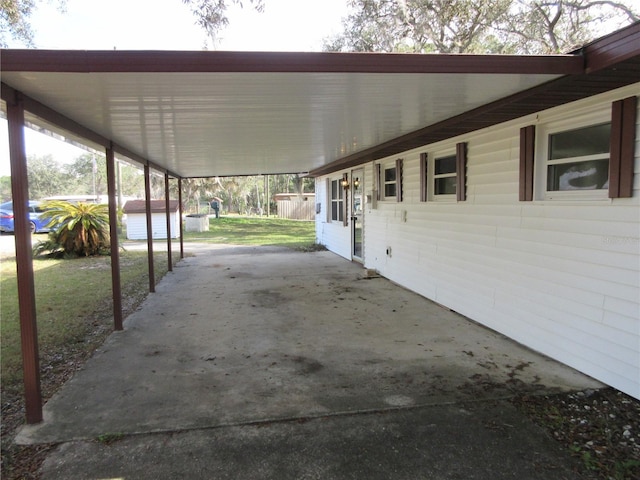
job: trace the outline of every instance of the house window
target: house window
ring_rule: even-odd
[[[573,129],[549,134],[548,141],[547,170],[547,192],[560,192],[580,190],[607,190],[609,182],[609,158],[611,127],[610,122]]]
[[[534,165],[526,165],[530,161],[533,138],[529,142],[527,133],[521,130],[521,171],[520,200],[532,200],[534,196],[526,194],[534,178],[535,198],[549,200],[594,200],[610,198],[624,198],[633,196],[633,186],[636,134],[637,97],[633,96],[612,102],[609,108],[602,108],[588,112],[581,116],[558,121],[540,126],[541,134],[536,141],[537,158]]]
[[[331,216],[330,217],[331,221],[335,221],[344,222],[344,209],[343,190],[341,187],[341,180],[332,180],[330,183],[330,190],[331,208],[330,207]]]
[[[403,159],[396,159],[394,163],[390,163],[386,165],[377,164],[377,181],[378,200],[394,200],[398,202],[403,202]]]
[[[433,193],[435,197],[449,195],[456,195],[456,189],[457,178],[456,171],[456,154],[445,156],[434,158],[433,189]]]
[[[384,198],[386,199],[395,198],[397,194],[397,170],[395,166],[384,168],[383,173]]]

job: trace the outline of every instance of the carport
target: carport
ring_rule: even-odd
[[[28,192],[23,126],[34,125],[106,152],[111,227],[114,327],[122,330],[116,226],[114,161],[117,155],[143,165],[145,173],[148,233],[150,229],[150,170],[164,174],[166,202],[169,206],[169,182],[172,177],[180,184],[183,178],[250,174],[305,173],[315,175],[363,163],[425,143],[509,120],[545,106],[551,107],[637,81],[635,41],[640,34],[639,23],[570,54],[549,56],[504,56],[295,53],[67,51],[2,50],[2,99],[9,125],[12,186],[16,217],[16,250],[27,416],[28,424],[42,421],[34,292],[29,237],[24,211]],[[154,292],[152,235],[148,235],[150,291]]]

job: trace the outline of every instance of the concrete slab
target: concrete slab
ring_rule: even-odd
[[[500,400],[520,392],[541,393],[599,387],[599,383],[511,341],[382,278],[366,276],[362,267],[328,252],[300,253],[278,248],[202,246],[166,276],[137,312],[126,319],[124,332],[115,332],[80,372],[45,405],[43,424],[23,428],[16,440],[21,443],[65,443],[59,453],[64,456],[77,447],[84,452],[97,448],[92,441],[105,436],[135,435],[130,440],[154,437],[150,433],[167,432],[166,443],[181,431],[186,441],[208,435],[233,437],[274,422],[294,429],[300,419],[316,426],[331,425],[339,433],[346,418],[364,422],[360,427],[374,431],[379,413],[406,415],[435,412],[429,408],[444,408],[434,418],[445,415],[451,405]],[[467,430],[457,433],[461,443],[479,441]],[[503,405],[486,413],[499,422]]]
[[[557,444],[519,414],[505,401],[401,409],[393,412],[338,416],[301,421],[283,422],[130,437],[108,444],[95,441],[82,441],[63,444],[44,464],[42,479],[127,479],[148,480],[186,478],[193,479],[399,479],[419,479],[554,480],[579,478],[574,472],[576,461],[560,450]]]

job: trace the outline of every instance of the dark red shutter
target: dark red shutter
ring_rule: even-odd
[[[456,145],[456,182],[457,180],[456,191],[457,201],[466,201],[466,188],[467,166],[467,142],[461,142]]]
[[[427,163],[428,157],[427,153],[421,153],[420,158],[420,202],[427,202],[427,184],[428,186],[427,177]]]
[[[633,196],[633,182],[634,168],[637,97],[633,96],[612,103],[611,135],[609,173],[609,198],[628,198]]]
[[[343,187],[344,184],[348,185],[349,179],[348,174],[344,172],[339,188],[343,189],[342,190],[342,194],[343,206],[342,204],[343,212],[343,226],[348,226],[348,217],[349,219],[348,212],[349,212],[348,205],[348,188]]]
[[[531,125],[520,129],[520,158],[519,181],[519,201],[533,201],[534,171],[535,137],[535,126]]]
[[[382,175],[381,169],[381,165],[376,163],[375,167],[375,171],[376,191],[376,200],[380,200],[381,198],[381,192],[382,184],[381,173]]]
[[[396,162],[396,202],[402,202],[403,198],[403,159],[397,159]]]

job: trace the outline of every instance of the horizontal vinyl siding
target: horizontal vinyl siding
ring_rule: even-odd
[[[637,136],[633,197],[598,201],[519,201],[519,128],[537,122],[536,115],[524,119],[397,155],[404,160],[404,202],[378,202],[377,208],[365,208],[365,266],[406,287],[633,396],[640,399],[640,125]],[[420,202],[420,153],[450,148],[463,141],[468,145],[467,202]],[[575,111],[592,106],[609,106],[613,100],[631,95],[640,95],[640,84],[636,86],[540,114],[540,126],[549,118],[571,118]],[[366,169],[372,180],[374,168],[371,162]]]
[[[134,240],[143,240],[147,239],[147,235],[146,218],[145,214],[129,214],[127,220],[127,238]],[[163,213],[152,213],[152,239],[166,239],[166,215]],[[179,234],[177,222],[178,214],[176,213],[171,215],[171,224],[170,229],[172,238],[178,238]]]
[[[351,244],[350,221],[349,226],[345,227],[341,221],[328,221],[328,217],[331,207],[329,195],[326,186],[326,179],[324,176],[321,181],[316,181],[316,202],[321,204],[321,212],[315,216],[316,238],[317,243],[323,245],[329,250],[347,259],[351,260]],[[342,172],[331,175],[331,179],[335,180],[342,177]]]

